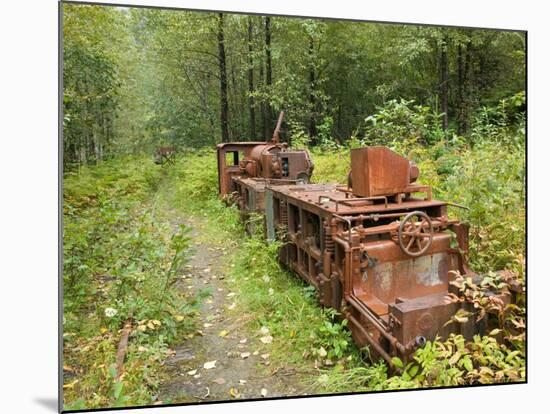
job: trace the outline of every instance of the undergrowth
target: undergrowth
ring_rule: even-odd
[[[160,378],[160,365],[170,352],[169,345],[179,335],[193,329],[199,298],[183,296],[179,289],[174,289],[177,270],[185,264],[189,239],[185,227],[172,228],[158,207],[154,195],[166,174],[148,159],[127,158],[108,162],[64,175],[64,264],[63,281],[64,285],[63,334],[64,409],[74,409],[151,404],[155,402]],[[118,373],[116,363],[116,352],[122,329],[126,323],[132,325],[124,368]]]

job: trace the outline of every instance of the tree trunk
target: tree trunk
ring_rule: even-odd
[[[308,134],[311,139],[313,144],[315,144],[316,129],[315,120],[315,68],[315,64],[314,60],[315,56],[314,47],[314,42],[313,37],[310,37],[309,42],[309,103],[309,117]]]
[[[248,70],[248,86],[249,94],[248,98],[249,112],[250,116],[249,118],[250,126],[249,125],[250,132],[250,138],[255,141],[256,137],[256,120],[255,113],[254,90],[254,73],[253,50],[253,21],[251,15],[248,18],[248,61],[249,65]]]
[[[266,79],[267,93],[270,94],[272,93],[272,67],[271,44],[271,22],[270,17],[265,17],[265,47],[266,69]],[[266,139],[268,138],[270,133],[274,126],[273,124],[274,112],[270,102],[266,106],[265,114],[266,134]]]
[[[458,83],[457,92],[458,123],[458,134],[461,135],[464,129],[464,78],[465,80],[464,70],[463,46],[459,43],[457,53],[457,61]]]
[[[230,137],[235,137],[234,131],[238,131],[240,133],[244,131],[244,127],[247,123],[246,105],[243,100],[246,100],[246,93],[243,88],[243,85],[237,82],[240,81],[240,77],[237,77],[236,70],[236,66],[232,58],[234,57],[229,57],[227,60],[227,66],[230,76],[230,80],[228,83],[228,91],[232,91],[228,95],[228,100],[229,110],[233,112],[232,122],[228,121],[228,132]],[[237,116],[238,113],[241,116]]]
[[[99,135],[97,132],[97,127],[94,126],[92,129],[92,140],[93,150],[95,162],[97,164],[100,159],[99,148],[99,139],[100,141]]]
[[[448,95],[449,73],[448,56],[447,45],[447,40],[446,38],[441,46],[440,57],[440,76],[439,80],[440,86],[440,102],[441,108],[440,110],[443,115],[442,120],[442,126],[443,130],[447,130],[448,126]]]
[[[457,65],[458,69],[458,133],[461,135],[465,134],[468,130],[471,101],[471,81],[472,83],[471,74],[471,45],[469,41],[466,45],[458,45]]]
[[[469,40],[466,46],[466,52],[464,66],[464,73],[465,77],[464,82],[464,96],[465,104],[464,106],[465,110],[464,117],[463,134],[467,133],[470,123],[470,115],[472,107],[473,93],[472,58],[472,45]]]
[[[227,79],[226,60],[224,38],[224,17],[223,13],[218,13],[218,54],[220,78],[220,112],[221,134],[222,142],[229,142],[228,117],[228,108],[227,85]]]
[[[266,98],[262,96],[261,104],[261,108],[262,130],[262,139],[268,140],[269,134],[267,108]],[[264,65],[265,63],[262,58],[261,64],[259,66],[259,76],[258,85],[264,85]]]

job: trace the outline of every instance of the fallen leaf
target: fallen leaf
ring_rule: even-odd
[[[241,358],[245,359],[249,357],[252,354],[249,352],[243,352],[245,353],[241,353]]]
[[[318,351],[319,356],[323,357],[327,356],[327,351],[323,348],[325,347],[321,347]]]
[[[208,328],[214,325],[211,323],[204,323],[203,326],[204,328]]]
[[[239,343],[244,344],[247,342],[247,339],[245,338],[241,340],[240,339]]]
[[[184,320],[184,316],[180,315],[175,315],[175,320],[178,322],[180,322]]]
[[[145,347],[140,345],[138,348],[138,351],[141,352],[146,352],[149,350]]]
[[[273,341],[273,337],[271,335],[267,335],[260,338],[260,341],[265,344],[268,344],[272,342]]]
[[[226,337],[229,333],[230,332],[226,330],[222,330],[221,332],[220,330],[219,336],[222,337]]]
[[[66,384],[63,385],[63,388],[66,389],[70,389],[74,387],[79,381],[78,379],[75,379],[73,382]]]
[[[231,297],[235,296],[235,292],[231,292],[226,295],[227,297]]]
[[[239,383],[242,385],[246,384],[248,382],[245,380],[239,380]]]
[[[193,376],[197,373],[197,369],[193,369],[195,370],[188,371],[187,374],[191,376]]]
[[[259,354],[259,351],[257,350],[253,352],[253,356],[254,354],[255,356]]]
[[[201,374],[199,373],[195,375],[194,374],[193,378],[197,379],[201,377]]]
[[[227,309],[231,310],[235,308],[236,307],[236,303],[233,303],[227,307],[229,308]]]
[[[263,388],[262,387],[261,392],[262,397],[266,397],[268,392],[267,389]]]
[[[269,334],[269,328],[264,326],[260,329],[261,334],[265,335]]]
[[[269,358],[270,354],[271,353],[264,353],[266,354],[262,354],[261,357],[261,358],[265,360]]]
[[[224,382],[226,382],[224,378],[217,378],[213,380],[213,382],[219,385],[222,385],[226,383]]]
[[[240,393],[238,389],[234,388],[230,388],[229,393],[233,398],[238,398],[240,397]]]
[[[216,364],[217,361],[215,360],[207,362],[203,365],[204,369],[211,369],[215,368]]]

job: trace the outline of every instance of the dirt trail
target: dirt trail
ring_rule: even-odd
[[[192,258],[182,273],[178,288],[195,293],[202,289],[210,289],[211,296],[203,300],[199,319],[198,334],[190,339],[182,340],[181,345],[174,347],[175,354],[167,360],[165,366],[168,380],[161,385],[159,399],[176,403],[286,396],[304,394],[305,390],[293,369],[273,369],[270,364],[270,344],[262,342],[261,338],[269,337],[269,332],[249,332],[246,326],[247,315],[235,315],[227,311],[235,307],[238,291],[225,280],[224,268],[230,247],[221,247],[198,238],[200,229],[204,222],[204,217],[188,217],[178,220],[192,228]],[[205,363],[215,361],[215,366],[210,369],[205,369]]]

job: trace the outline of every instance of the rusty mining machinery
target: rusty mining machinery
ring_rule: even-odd
[[[264,214],[264,195],[266,186],[305,184],[309,182],[314,166],[307,150],[290,150],[287,143],[280,143],[280,130],[284,115],[281,111],[274,131],[271,140],[266,142],[238,142],[222,143],[217,146],[218,178],[219,194],[230,203],[236,203],[241,213],[241,219],[247,223],[247,231],[252,232],[249,220],[252,213]]]
[[[453,333],[459,333],[469,339],[488,330],[487,318],[460,323],[452,320],[456,312],[472,305],[453,300],[451,293],[458,293],[452,282],[459,275],[471,277],[475,284],[480,279],[467,265],[469,225],[448,217],[447,206],[463,207],[452,203],[433,199],[431,187],[417,183],[420,172],[415,163],[382,146],[351,149],[351,168],[347,184],[309,184],[314,166],[307,150],[289,150],[287,144],[279,142],[279,133],[283,116],[281,111],[271,142],[236,142],[219,144],[217,148],[219,192],[224,199],[237,205],[250,234],[251,214],[261,214],[266,239],[282,241],[278,259],[287,268],[315,287],[321,304],[336,309],[347,321],[355,342],[360,348],[368,344],[372,359],[381,357],[391,365],[394,355],[407,361],[414,351],[436,337],[444,338]],[[515,293],[506,289],[493,293],[506,303],[513,301]]]
[[[373,358],[383,357],[391,366],[393,355],[407,360],[414,351],[437,336],[444,338],[451,333],[461,333],[467,339],[488,329],[485,319],[478,322],[471,320],[461,324],[451,321],[458,309],[469,305],[453,301],[448,294],[457,289],[450,283],[459,274],[477,278],[467,265],[468,239],[468,225],[447,216],[447,206],[455,204],[432,199],[431,187],[415,183],[420,171],[414,163],[385,147],[375,146],[351,150],[351,170],[348,185],[316,184],[266,186],[265,193],[266,235],[269,240],[278,239],[283,243],[278,258],[287,268],[315,287],[322,305],[335,308],[346,318],[354,340],[359,347],[368,345]],[[511,301],[511,292],[495,292],[505,301]]]

